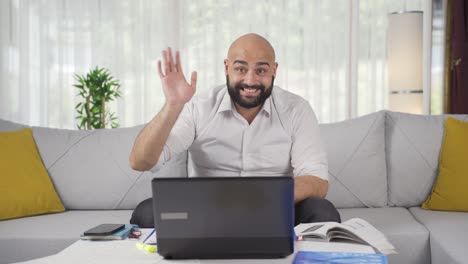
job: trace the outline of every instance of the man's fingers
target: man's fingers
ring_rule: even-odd
[[[195,71],[193,71],[191,75],[191,86],[194,90],[196,88],[197,78],[197,72]]]
[[[170,48],[168,47],[166,51],[166,55],[168,68],[168,73],[169,73],[173,71],[174,71],[172,56],[172,53]]]
[[[162,51],[163,59],[163,63],[159,59],[158,64],[158,71],[160,78],[163,78],[173,71],[175,72],[179,72],[183,74],[182,68],[181,65],[180,52],[176,50],[175,57],[175,61],[170,47],[168,47],[167,50]],[[191,75],[191,84],[190,84],[194,89],[196,88],[197,78],[197,73],[195,70]],[[164,71],[162,68],[164,65]]]
[[[158,61],[158,71],[160,78],[164,78],[165,77],[162,71],[161,61],[159,59]]]
[[[164,67],[164,73],[163,71],[164,75],[165,75],[169,74],[171,71],[169,63],[169,59],[168,57],[167,50],[163,50],[165,51],[162,51]]]
[[[173,57],[172,50],[169,46],[168,48],[169,60],[169,64],[172,72],[173,71],[177,71],[176,67],[175,66],[174,58]]]
[[[183,74],[183,73],[181,65],[180,56],[180,52],[178,51],[176,51],[175,58],[176,59],[175,63],[175,67],[176,71],[177,71]]]

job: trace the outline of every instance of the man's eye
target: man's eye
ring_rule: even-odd
[[[236,70],[242,73],[245,73],[247,70],[244,68],[236,68]]]
[[[257,74],[262,74],[266,73],[266,70],[264,69],[258,69],[256,70]]]

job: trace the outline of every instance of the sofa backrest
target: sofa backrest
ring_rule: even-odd
[[[129,155],[134,141],[143,126],[129,128],[109,129],[104,129],[89,131],[81,131],[33,127],[33,133],[45,166],[49,173],[64,204],[67,209],[133,209],[141,201],[151,196],[151,180],[155,177],[167,177],[175,175],[186,176],[187,172],[185,157],[178,157],[172,160],[156,173],[135,171],[129,165]]]
[[[419,206],[427,197],[437,176],[440,147],[442,142],[445,116],[432,116],[416,115],[386,111],[381,111],[347,121],[328,124],[320,124],[321,133],[327,152],[329,164],[329,191],[327,196],[338,208],[400,206],[406,207]],[[33,134],[42,159],[55,187],[67,209],[133,209],[141,201],[151,196],[151,180],[155,177],[187,176],[187,154],[176,157],[155,173],[134,171],[130,167],[128,159],[134,140],[144,126],[138,127],[84,131],[33,127]],[[0,131],[10,131],[28,127],[0,119]],[[452,116],[462,120],[468,120],[468,115]]]
[[[3,131],[15,131],[23,128],[27,128],[28,126],[20,124],[15,123],[10,121],[0,119],[0,132]]]
[[[431,191],[434,182],[438,174],[438,167],[440,150],[443,139],[444,129],[444,122],[448,115],[417,115],[393,112],[386,112],[385,138],[388,175],[388,202],[389,206],[399,206],[406,207],[419,206],[424,202]],[[468,120],[468,115],[452,115],[452,117],[462,120]]]
[[[385,116],[385,112],[381,111],[354,119],[330,124],[320,124],[321,134],[327,152],[329,169],[329,191],[326,198],[330,200],[337,208],[363,207],[382,207],[387,205],[387,172],[386,168],[384,132]]]
[[[129,156],[134,140],[143,127],[143,126],[128,128],[88,130],[73,130],[33,127],[33,135],[44,165],[47,170],[56,189],[66,209],[133,209],[141,201],[151,196],[151,180],[155,177],[167,177],[174,175],[186,176],[186,155],[174,158],[156,173],[134,171],[129,165]],[[0,131],[10,131],[28,127],[0,119]]]

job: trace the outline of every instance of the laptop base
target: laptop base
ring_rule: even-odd
[[[170,239],[158,238],[158,253],[166,259],[256,259],[283,258],[294,252],[292,238],[267,238],[190,238]],[[169,251],[163,249],[174,249]]]

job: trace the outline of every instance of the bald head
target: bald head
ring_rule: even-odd
[[[250,114],[256,115],[265,101],[271,94],[278,65],[275,61],[275,53],[273,48],[269,42],[264,38],[256,34],[247,34],[236,39],[229,48],[227,59],[224,60],[227,89],[232,100],[235,104],[237,109],[247,120],[251,120],[245,116],[253,117]]]
[[[239,56],[244,57],[250,60],[260,60],[258,59],[268,60],[271,64],[275,63],[275,53],[273,48],[271,44],[263,37],[259,35],[254,33],[250,33],[242,36],[237,39],[233,42],[229,48],[227,56],[229,60],[235,60],[235,58]]]

